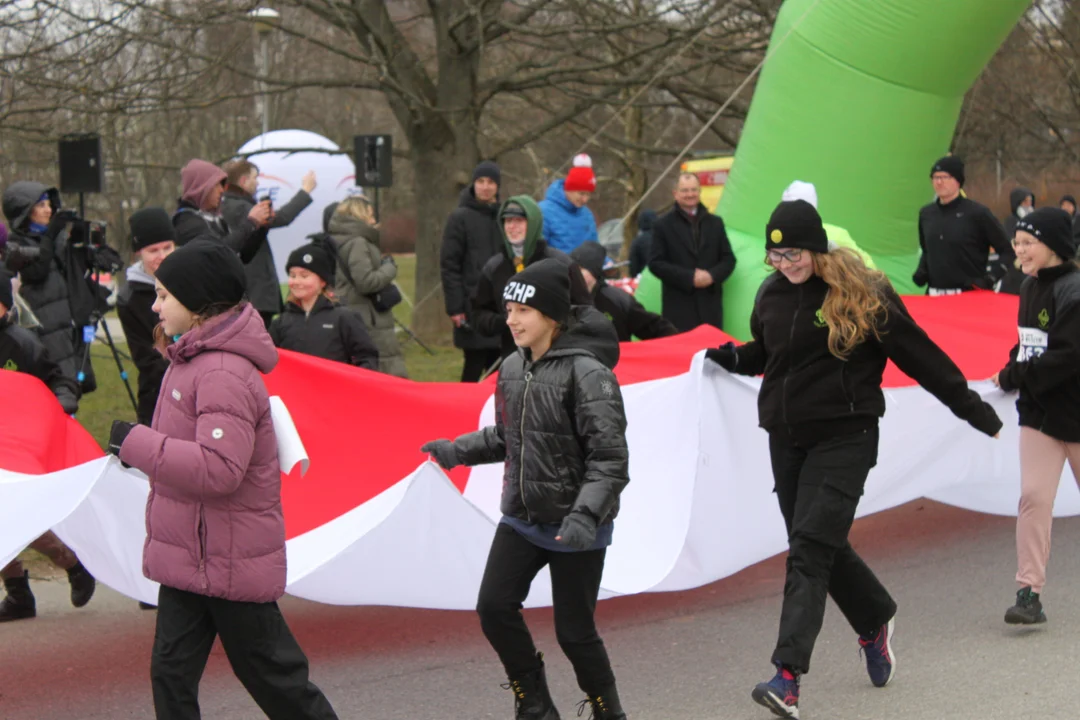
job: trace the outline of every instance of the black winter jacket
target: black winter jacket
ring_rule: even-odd
[[[506,323],[505,301],[502,296],[506,284],[517,272],[510,257],[505,251],[489,259],[482,269],[471,303],[473,315],[470,321],[474,329],[485,335],[499,338],[502,355],[506,358],[516,352],[517,347]],[[566,264],[570,275],[571,305],[591,305],[592,299],[578,266],[564,253],[548,246],[544,239],[535,240],[533,252],[525,261],[525,267],[544,259],[556,259]]]
[[[1080,269],[1073,262],[1041,270],[1035,278],[1029,277],[1022,285],[1018,318],[1019,340],[1010,353],[1009,361],[999,375],[1000,387],[1006,391],[1020,390],[1017,405],[1020,426],[1033,428],[1063,442],[1080,442]]]
[[[250,241],[258,246],[245,266],[248,298],[259,312],[279,314],[283,309],[279,280],[268,236],[269,230],[289,226],[312,202],[312,198],[306,191],[300,190],[289,201],[276,210],[269,226],[255,230]],[[221,215],[230,227],[242,227],[255,203],[255,198],[238,187],[229,186],[221,199]]]
[[[295,302],[286,303],[284,311],[272,321],[269,330],[272,340],[277,347],[378,371],[379,353],[359,315],[321,295],[316,301],[309,315]]]
[[[484,266],[492,257],[503,252],[503,242],[497,218],[498,204],[492,205],[479,202],[475,197],[472,185],[462,191],[458,206],[448,218],[442,241],[440,263],[446,313],[451,316],[464,314],[471,326],[472,309],[471,298],[477,286]],[[496,335],[485,335],[464,327],[453,330],[454,346],[463,349],[494,349],[500,347],[500,338]]]
[[[142,264],[138,263],[127,270],[127,283],[118,296],[117,311],[132,359],[138,371],[137,418],[139,423],[149,426],[152,421],[163,378],[169,364],[167,359],[155,348],[153,333],[160,319],[152,309],[156,299],[156,292],[152,277],[142,269]]]
[[[209,237],[219,240],[236,252],[244,263],[250,263],[262,244],[263,237],[259,234],[259,228],[245,215],[238,224],[230,224],[219,214],[202,211],[182,198],[178,204],[178,208],[172,219],[173,225],[176,231],[176,246],[182,246],[199,237]]]
[[[6,317],[0,317],[0,369],[25,373],[35,376],[44,382],[57,398],[66,413],[75,414],[78,408],[79,388],[77,382],[63,373],[55,363],[51,361],[44,346],[39,338],[34,332],[13,324]]]
[[[920,209],[918,225],[920,246],[922,253],[913,280],[917,285],[940,289],[991,289],[996,282],[1003,277],[1015,259],[1009,238],[990,210],[978,202],[960,196],[946,205],[942,205],[936,200]],[[998,266],[988,275],[987,265],[991,247],[997,251],[999,258]]]
[[[662,282],[662,301],[663,315],[681,332],[692,330],[700,325],[707,324],[723,329],[722,283],[734,272],[736,259],[730,245],[722,219],[699,204],[693,219],[677,206],[658,220],[652,231],[651,250],[649,268]],[[707,288],[695,288],[693,282],[696,269],[707,270],[715,282]]]
[[[593,305],[612,322],[620,342],[629,342],[634,337],[644,340],[666,337],[678,334],[677,330],[668,320],[657,314],[649,312],[631,295],[623,290],[608,285],[601,280],[594,288]]]
[[[82,330],[75,327],[71,306],[71,291],[66,276],[64,262],[66,251],[67,233],[64,229],[55,238],[28,230],[29,214],[44,193],[54,194],[53,211],[60,210],[59,195],[40,183],[23,181],[12,184],[4,192],[3,209],[11,228],[8,243],[41,250],[37,258],[16,267],[8,265],[12,271],[18,273],[22,282],[20,294],[41,323],[40,336],[49,357],[68,378],[77,379],[83,355]]]
[[[796,286],[779,273],[775,273],[762,282],[750,317],[753,340],[737,348],[735,372],[750,375],[764,374],[758,400],[760,426],[770,432],[786,429],[795,439],[818,441],[874,427],[886,408],[881,386],[883,373],[888,359],[973,427],[991,436],[1003,426],[993,409],[969,388],[963,373],[912,319],[903,303],[889,284],[883,288],[888,306],[879,321],[880,339],[872,337],[856,347],[846,361],[839,359],[828,351],[828,327],[820,313],[829,288],[817,275]]]
[[[600,525],[616,518],[620,494],[629,481],[625,411],[619,386],[612,369],[618,361],[619,347],[610,324],[592,307],[574,307],[568,329],[553,344],[550,350],[533,364],[522,350],[503,361],[495,398],[496,425],[457,438],[455,445],[464,465],[505,462],[505,469],[501,513],[530,523],[558,523],[573,510],[590,514]]]

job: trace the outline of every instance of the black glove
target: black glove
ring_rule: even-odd
[[[456,447],[452,441],[444,439],[440,439],[428,443],[421,447],[421,451],[433,456],[438,464],[444,469],[449,470],[454,468],[462,464]]]
[[[737,365],[738,356],[734,342],[728,342],[718,348],[707,350],[705,355],[707,359],[715,363],[730,372],[734,371]]]
[[[921,287],[926,286],[928,282],[928,273],[922,269],[916,271],[913,275],[912,279],[915,285]]]
[[[120,451],[124,441],[136,424],[124,421],[115,420],[112,425],[109,438],[108,452],[119,457]]]
[[[78,410],[78,400],[72,392],[64,390],[57,393],[56,396],[64,412],[69,415],[75,415]]]
[[[561,525],[557,539],[561,543],[579,551],[588,550],[596,540],[597,528],[596,520],[586,513],[575,510],[565,517]]]
[[[55,240],[67,224],[74,216],[73,211],[57,211],[51,217],[50,221],[47,226],[44,236],[51,240]]]

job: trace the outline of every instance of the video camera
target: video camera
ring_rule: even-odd
[[[122,269],[123,261],[118,252],[107,245],[107,224],[102,221],[87,220],[79,217],[74,210],[59,210],[57,214],[69,228],[68,241],[68,251],[81,255],[88,270],[103,273],[115,273]]]

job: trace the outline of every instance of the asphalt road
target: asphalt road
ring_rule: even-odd
[[[899,671],[890,687],[875,690],[867,679],[854,634],[831,606],[802,693],[802,717],[814,720],[978,718],[982,720],[1075,717],[1080,606],[1072,600],[1080,595],[1080,519],[1058,521],[1049,585],[1044,595],[1049,623],[1032,630],[1008,627],[1001,620],[1014,595],[1013,519],[974,514],[922,501],[857,522],[852,541],[899,601],[895,644]],[[783,558],[772,558],[731,578],[694,591],[621,598],[600,603],[599,619],[619,680],[624,704],[632,720],[766,719],[772,716],[749,699],[752,685],[772,675],[768,661],[776,633],[783,579]],[[387,720],[513,718],[511,695],[500,688],[500,668],[471,613],[320,605],[286,597],[281,606],[312,663],[314,680],[327,694],[342,718]],[[65,581],[35,582],[40,614],[36,620],[0,625],[0,719],[39,720],[153,718],[147,668],[155,614],[138,610],[135,603],[103,587],[89,606],[77,611],[68,604]],[[203,716],[217,720],[234,720],[263,717],[233,676],[218,645],[202,682]],[[555,642],[548,610],[527,613],[540,647],[548,652],[549,676],[564,719],[573,718],[581,695]]]

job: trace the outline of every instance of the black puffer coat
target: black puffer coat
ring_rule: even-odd
[[[50,359],[57,364],[65,376],[76,380],[82,361],[81,329],[75,327],[72,314],[70,292],[63,265],[66,243],[66,231],[62,231],[56,239],[29,230],[29,213],[42,196],[48,192],[52,201],[54,213],[61,208],[57,190],[35,182],[21,181],[12,184],[3,193],[3,210],[12,230],[8,242],[40,250],[38,257],[32,261],[10,269],[19,274],[22,283],[20,293],[41,323],[40,336]]]
[[[502,365],[496,392],[496,425],[459,437],[454,443],[464,465],[505,462],[501,513],[531,523],[558,523],[572,511],[586,512],[602,524],[616,518],[620,493],[629,481],[625,413],[620,389],[612,370],[619,358],[619,346],[612,326],[594,307],[575,306],[567,329],[535,364],[521,351],[507,358]]]
[[[465,314],[468,321],[472,314],[471,297],[477,287],[482,270],[490,258],[505,251],[497,216],[498,205],[482,203],[476,199],[472,185],[462,191],[458,206],[449,216],[444,232],[440,256],[440,265],[446,312],[450,316]],[[461,327],[454,330],[453,338],[455,347],[462,349],[494,349],[500,347],[500,336],[482,334],[469,327]]]

